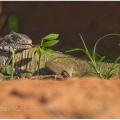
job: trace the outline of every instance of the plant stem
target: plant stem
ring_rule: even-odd
[[[39,59],[38,68],[42,69],[41,68],[40,66],[41,58],[41,54],[40,52]],[[39,70],[39,72],[42,72],[40,70]],[[39,73],[39,74],[40,74],[40,73]]]
[[[14,71],[14,57],[15,51],[13,49],[12,54],[12,66],[11,75],[11,79],[13,79]]]

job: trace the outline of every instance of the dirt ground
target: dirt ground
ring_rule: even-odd
[[[120,78],[107,80],[93,77],[84,77],[82,78],[71,78],[64,80],[58,81],[53,79],[39,80],[38,79],[30,80],[25,78],[19,79],[14,80],[4,81],[0,83],[0,92],[1,90],[0,99],[0,118],[120,118]]]

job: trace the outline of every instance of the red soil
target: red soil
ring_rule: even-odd
[[[25,78],[17,80],[4,81],[0,83],[0,92],[1,90],[0,99],[0,118],[120,118],[120,79],[113,79],[109,80],[101,79],[93,77],[87,77],[85,78],[71,78],[61,81],[56,81],[52,79],[44,80],[30,80]]]

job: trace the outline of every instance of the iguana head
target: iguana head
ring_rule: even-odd
[[[0,50],[7,52],[10,52],[14,50],[15,51],[19,51],[24,50],[30,48],[31,48],[32,42],[32,41],[27,35],[14,32],[9,32],[11,33],[7,35],[2,38],[2,40],[0,40]]]

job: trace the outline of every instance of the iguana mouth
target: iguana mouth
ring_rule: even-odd
[[[31,46],[31,44],[21,44],[27,46]]]
[[[31,44],[21,44],[24,46],[31,46]]]

